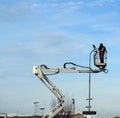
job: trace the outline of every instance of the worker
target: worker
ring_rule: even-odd
[[[106,47],[102,44],[104,43],[100,43],[100,45],[98,49],[99,50],[100,62],[100,63],[104,63],[104,54],[107,53]]]

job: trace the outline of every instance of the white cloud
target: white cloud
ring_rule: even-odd
[[[91,6],[108,6],[112,4],[114,4],[115,0],[94,0],[87,2],[86,2],[83,0],[79,1],[69,1],[65,2],[67,1],[57,2],[48,2],[50,3],[45,2],[43,3],[39,1],[40,2],[27,2],[23,1],[15,2],[17,3],[10,6],[1,5],[0,10],[3,14],[3,12],[8,13],[6,12],[15,14],[20,13],[22,12],[23,13],[27,11],[28,12],[35,11],[44,12],[42,11],[46,12],[44,11],[50,12],[50,11],[54,12],[52,11],[56,12],[54,11],[61,12],[65,12],[65,11],[69,12],[78,10],[80,8]]]
[[[113,0],[94,0],[89,3],[87,4],[94,7],[103,7],[112,5],[117,1]]]
[[[73,2],[69,1],[66,1],[68,2],[62,1],[64,2],[58,2],[60,3],[56,2],[42,3],[33,3],[32,6],[33,10],[32,8],[33,11],[37,11],[41,13],[43,13],[41,12],[53,14],[56,15],[54,14],[68,13],[74,12],[80,8],[84,5],[84,2],[83,1],[75,2],[71,1]]]
[[[79,44],[78,42],[80,42],[84,40],[84,41],[86,40],[81,37],[83,36],[73,36],[66,33],[61,32],[57,31],[47,31],[47,33],[44,29],[44,31],[40,31],[40,33],[38,35],[36,40],[39,42],[40,46],[46,50],[47,49],[49,53],[50,48],[51,49],[56,50],[56,52],[59,52],[60,50],[64,52],[65,53],[63,54],[68,53],[68,49],[71,53],[72,50],[72,52],[76,52],[78,49],[83,50],[85,50],[81,48],[83,48],[83,44]]]

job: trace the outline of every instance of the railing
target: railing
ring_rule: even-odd
[[[94,65],[100,68],[102,68],[106,66],[107,64],[107,53],[105,51],[104,58],[104,62],[102,64],[100,61],[99,51],[97,50],[95,50],[94,57]]]

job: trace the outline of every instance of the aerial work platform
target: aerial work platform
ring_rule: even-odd
[[[64,109],[65,101],[65,97],[61,91],[52,83],[48,77],[49,75],[53,75],[61,73],[90,73],[88,74],[92,73],[107,72],[105,68],[107,64],[106,62],[104,63],[100,63],[98,56],[98,52],[97,52],[96,48],[93,48],[95,49],[90,52],[90,57],[91,59],[91,54],[94,53],[93,57],[94,55],[93,61],[94,65],[98,68],[96,69],[92,69],[90,65],[88,67],[79,65],[72,62],[68,62],[64,63],[63,68],[49,68],[45,65],[43,64],[40,66],[33,66],[33,74],[35,74],[43,83],[57,98],[59,102],[58,102],[54,108],[44,116],[42,117],[45,118],[51,118],[53,117],[62,110]],[[91,114],[96,113],[95,111],[91,112],[93,111],[84,111],[84,114]],[[76,67],[79,68],[83,68],[82,70],[80,69],[76,69]],[[70,65],[71,67],[71,68],[69,67],[68,69],[67,65]]]
[[[98,49],[95,48],[94,55],[93,54],[94,58],[94,65],[99,68],[102,69],[104,69],[107,65],[107,53],[104,54],[104,62],[101,63],[100,60],[100,58]]]

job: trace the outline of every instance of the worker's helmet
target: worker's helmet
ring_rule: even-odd
[[[100,43],[101,47],[103,44],[104,43]]]

